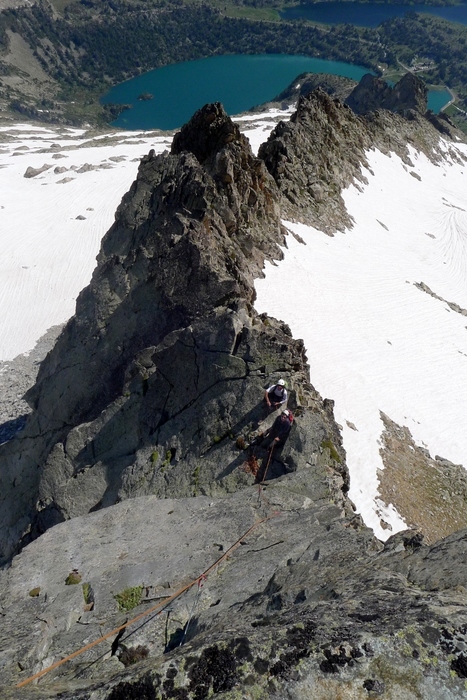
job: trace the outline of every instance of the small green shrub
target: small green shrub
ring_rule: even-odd
[[[32,597],[38,597],[40,593],[40,587],[35,587],[29,591],[29,596]]]
[[[114,596],[117,602],[119,610],[127,612],[138,606],[140,604],[142,595],[143,587],[141,586],[137,586],[133,587],[130,587],[117,594]]]
[[[151,455],[150,459],[151,463],[155,463],[158,460],[159,456],[158,452],[156,451],[154,451]]]
[[[75,570],[74,569],[67,577],[65,581],[65,585],[75,585],[80,583],[82,578],[81,574],[80,574]]]
[[[171,449],[170,449],[166,451],[165,459],[163,463],[162,462],[162,467],[164,468],[170,465],[171,462],[173,457],[173,453]]]
[[[321,444],[322,449],[328,449],[330,453],[330,457],[335,461],[339,463],[342,461],[340,456],[332,442],[328,437],[327,439],[323,440]]]

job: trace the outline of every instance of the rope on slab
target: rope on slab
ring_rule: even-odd
[[[279,514],[275,513],[257,521],[220,557],[198,577],[179,589],[168,598],[121,625],[62,659],[22,681],[18,683],[15,687],[20,688],[41,677],[62,665],[68,661],[73,659],[107,639],[117,634],[126,628],[152,613],[159,610],[159,614],[174,600],[197,584],[200,588],[200,583],[224,560],[240,545],[245,538],[259,526]]]

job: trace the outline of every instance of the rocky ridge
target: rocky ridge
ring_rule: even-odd
[[[448,121],[434,115],[426,116],[426,88],[420,80],[409,74],[392,89],[385,82],[370,75],[364,77],[347,98],[345,103],[360,107],[355,111],[336,100],[320,87],[308,94],[300,96],[296,111],[288,122],[281,121],[261,147],[258,153],[275,179],[281,193],[281,206],[285,217],[292,221],[303,221],[331,234],[337,230],[344,230],[352,225],[340,192],[352,183],[366,182],[360,166],[367,165],[365,152],[376,147],[384,153],[396,152],[408,166],[412,165],[408,145],[421,152],[433,160],[445,156],[439,148],[439,132],[454,137],[456,131]]]
[[[104,239],[91,285],[78,297],[77,310],[41,366],[36,385],[26,394],[33,410],[22,433],[0,448],[3,465],[1,526],[3,559],[24,548],[0,574],[2,698],[18,697],[13,685],[116,627],[188,581],[202,581],[199,595],[177,598],[164,613],[117,634],[22,690],[21,697],[117,700],[125,698],[197,700],[214,695],[227,698],[364,698],[383,693],[394,700],[427,697],[465,697],[467,627],[465,530],[427,548],[418,532],[399,533],[383,546],[364,525],[347,498],[348,476],[339,428],[333,418],[332,401],[322,399],[310,383],[305,348],[280,321],[255,314],[253,281],[266,259],[278,259],[285,240],[280,215],[312,216],[331,232],[339,224],[340,188],[358,174],[366,147],[398,148],[411,166],[407,142],[436,156],[437,132],[422,116],[407,118],[384,111],[361,118],[320,90],[301,100],[290,126],[281,123],[257,157],[218,104],[206,106],[175,136],[171,153],[144,157],[135,183],[117,211],[116,221]],[[260,401],[264,386],[280,376],[287,378],[296,421],[288,443],[268,466],[268,485],[253,486],[244,448],[261,413]],[[203,581],[198,577],[238,539],[244,542]],[[320,206],[309,177],[312,169],[329,202]],[[134,612],[117,604],[124,592],[136,605]],[[265,472],[268,455],[259,448],[256,454]],[[291,199],[289,182],[300,195]]]
[[[247,478],[235,468],[241,460],[231,440],[250,428],[260,409],[258,404],[265,382],[282,375],[290,378],[292,407],[322,401],[308,384],[306,359],[302,342],[293,340],[287,327],[273,320],[259,318],[252,309],[254,276],[260,274],[264,258],[280,258],[283,239],[276,186],[261,160],[254,158],[245,139],[219,106],[205,107],[175,139],[171,153],[143,158],[138,178],[118,210],[115,223],[102,242],[102,248],[91,284],[78,298],[77,311],[40,368],[36,384],[26,397],[34,409],[22,434],[1,448],[8,468],[3,472],[2,551],[6,559],[21,537],[24,543],[58,522],[136,495],[182,496],[231,490]],[[336,429],[323,411],[322,427],[316,429],[317,444]],[[193,152],[186,150],[189,141]]]

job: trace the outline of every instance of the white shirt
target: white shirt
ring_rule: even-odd
[[[284,387],[280,387],[284,390],[281,393],[273,391],[272,390],[277,389],[281,385],[273,384],[266,390],[270,400],[271,400],[275,403],[285,403],[287,400],[287,391]],[[272,395],[270,392],[272,391]]]

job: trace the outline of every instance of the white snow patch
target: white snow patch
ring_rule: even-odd
[[[122,143],[100,146],[92,139],[77,139],[78,131],[56,131],[24,124],[0,129],[12,137],[0,143],[0,271],[2,282],[0,289],[0,361],[10,359],[31,349],[42,334],[50,327],[64,322],[74,313],[76,296],[89,283],[102,237],[113,222],[116,209],[123,195],[129,188],[137,173],[138,160],[153,147],[157,153],[165,150],[169,142],[165,136],[140,138],[141,144],[128,143],[128,132],[121,133]],[[76,172],[85,164],[100,166],[111,157],[123,157],[120,162],[109,161],[113,167],[80,173]],[[39,168],[45,164],[53,166],[35,178],[23,178],[28,166]],[[53,159],[54,152],[44,153],[37,152],[54,144],[59,145],[65,158]],[[55,168],[67,167],[67,172],[55,173]],[[59,184],[66,177],[73,177],[71,181]],[[84,147],[67,150],[76,145]]]
[[[335,418],[343,427],[343,437],[351,479],[350,497],[368,524],[382,540],[406,526],[393,508],[382,509],[377,499],[377,469],[382,469],[379,440],[384,427],[379,415],[381,410],[399,424],[408,426],[417,444],[426,446],[432,455],[438,455],[467,466],[467,318],[413,285],[424,281],[436,295],[467,309],[467,185],[464,167],[456,163],[433,164],[422,154],[410,153],[415,168],[406,168],[397,155],[386,156],[376,150],[366,154],[371,170],[364,171],[369,183],[361,190],[353,186],[343,193],[346,206],[356,225],[351,230],[329,237],[312,227],[285,222],[286,226],[300,235],[305,246],[289,235],[283,262],[266,265],[266,277],[256,282],[258,312],[266,312],[289,323],[294,336],[304,338],[311,369],[311,380],[323,397],[335,399]],[[380,517],[390,524],[392,531],[381,528]],[[467,146],[457,146],[467,156]],[[357,430],[350,429],[346,421],[354,424]],[[411,176],[414,171],[421,179]]]
[[[153,148],[158,154],[171,147],[172,136],[161,131],[111,132],[91,137],[85,129],[45,127],[23,123],[0,126],[2,137],[0,144],[0,273],[2,281],[0,288],[0,361],[9,360],[32,349],[37,341],[50,327],[65,322],[74,312],[76,299],[80,291],[89,283],[102,237],[112,224],[117,206],[135,178],[139,159]],[[237,118],[241,126],[259,125],[246,133],[258,147],[285,112],[271,110],[266,113]],[[47,164],[52,167],[35,177],[26,180],[24,174],[29,166],[37,169]],[[100,168],[80,173],[79,169],[86,164]],[[56,168],[67,168],[65,172],[55,172]],[[112,139],[111,145],[103,143],[108,138]]]
[[[261,144],[266,141],[270,133],[276,125],[282,119],[290,119],[291,110],[276,110],[272,109],[259,115],[245,115],[241,117],[235,117],[234,121],[238,123],[240,127],[247,125],[249,122],[254,124],[254,128],[248,127],[244,132],[250,142],[253,153],[256,155]]]

